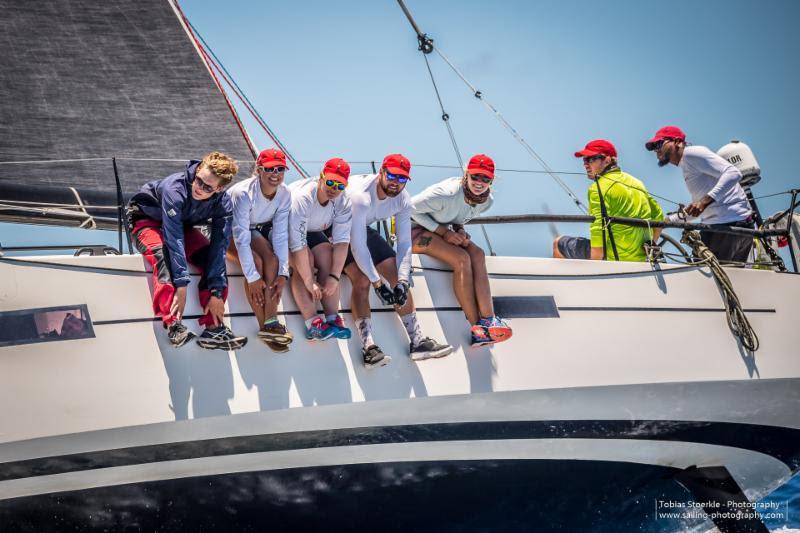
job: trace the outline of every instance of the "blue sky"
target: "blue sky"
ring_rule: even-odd
[[[653,155],[644,150],[643,143],[660,125],[677,124],[686,131],[690,141],[717,149],[734,137],[750,144],[761,165],[764,179],[753,191],[759,196],[800,186],[794,167],[793,139],[800,114],[795,101],[799,79],[796,57],[800,48],[800,34],[791,26],[800,16],[799,1],[610,2],[562,1],[406,1],[422,29],[505,116],[554,170],[579,173],[583,167],[571,154],[592,138],[607,138],[617,145],[623,169],[643,180],[653,194],[687,203],[688,195],[677,167],[658,168]],[[313,173],[319,171],[319,161],[338,155],[352,161],[379,161],[388,152],[403,151],[414,164],[457,164],[414,33],[394,0],[347,2],[226,2],[184,0],[180,5],[290,151]],[[434,53],[429,58],[464,158],[481,151],[494,157],[499,168],[542,170]],[[578,214],[574,205],[547,174],[500,173],[492,215],[534,213],[548,209],[555,213]],[[507,255],[549,255],[551,237],[546,225],[488,226],[495,249]],[[0,224],[4,246],[48,242],[117,242],[109,233],[56,229],[34,231]],[[409,191],[414,192],[457,171],[415,167]],[[581,175],[564,174],[563,179],[583,201],[589,181]],[[265,135],[243,111],[244,122],[259,148],[272,146]],[[761,201],[763,214],[771,214],[789,204],[786,196]],[[585,234],[587,227],[561,225],[562,233]],[[365,165],[353,165],[356,172],[369,170]],[[667,212],[675,205],[661,202]]]

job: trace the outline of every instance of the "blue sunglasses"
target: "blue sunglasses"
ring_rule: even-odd
[[[386,177],[391,181],[396,181],[400,184],[404,184],[411,179],[408,177],[390,173],[387,169],[386,173]]]

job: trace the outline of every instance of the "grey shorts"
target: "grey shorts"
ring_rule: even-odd
[[[561,236],[558,241],[557,246],[559,251],[565,258],[572,259],[590,259],[591,255],[591,243],[589,239],[581,237]]]

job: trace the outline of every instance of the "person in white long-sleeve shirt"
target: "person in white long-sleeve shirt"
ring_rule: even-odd
[[[493,305],[484,251],[473,242],[464,228],[465,223],[489,209],[494,201],[491,192],[495,168],[494,161],[486,154],[477,154],[470,159],[463,176],[450,178],[429,187],[412,198],[412,226],[413,253],[431,255],[453,267],[453,285],[455,294],[471,327],[472,346],[489,345],[509,339],[512,334],[511,328],[501,319],[495,315]]]
[[[289,215],[289,236],[290,264],[294,272],[290,284],[295,301],[305,321],[308,340],[324,340],[333,336],[342,339],[349,339],[352,333],[339,313],[339,284],[349,248],[352,218],[350,199],[343,193],[347,186],[350,172],[350,165],[341,158],[333,158],[326,162],[319,177],[293,182],[289,187],[291,194],[291,207]],[[318,315],[316,302],[322,302],[323,315]]]
[[[723,227],[734,227],[753,228],[753,214],[745,193],[739,182],[742,177],[741,173],[734,165],[704,146],[687,145],[685,132],[675,126],[665,126],[657,131],[654,137],[645,144],[646,150],[655,152],[659,166],[674,165],[680,168],[693,201],[684,210],[691,217],[700,217],[703,223]],[[746,262],[753,244],[753,237],[705,231],[701,231],[701,239],[720,261]],[[666,219],[674,221],[674,217]]]
[[[402,154],[390,154],[384,158],[379,174],[351,176],[346,192],[352,206],[351,251],[347,258],[344,271],[350,279],[353,287],[351,304],[354,321],[359,335],[365,367],[383,366],[392,359],[383,352],[373,339],[369,298],[369,290],[371,285],[384,305],[393,305],[408,333],[410,341],[410,356],[413,361],[436,357],[442,357],[452,352],[452,346],[440,344],[421,333],[409,287],[411,263],[411,205],[409,193],[403,189],[410,178],[410,161]],[[392,217],[396,220],[397,252],[369,225]]]
[[[253,176],[234,185],[227,191],[233,207],[233,241],[228,250],[228,258],[240,265],[245,278],[245,294],[259,324],[258,337],[276,352],[286,352],[294,337],[277,318],[277,310],[285,283],[289,275],[288,230],[291,193],[283,182],[287,168],[285,155],[280,149],[264,149],[257,159],[255,172]]]

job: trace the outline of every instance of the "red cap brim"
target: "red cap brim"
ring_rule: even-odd
[[[574,156],[577,158],[587,157],[599,155],[603,155],[599,152],[593,151],[591,150],[585,149],[574,153]]]
[[[391,173],[396,175],[400,175],[406,177],[410,179],[410,177],[409,173],[405,170],[399,167],[385,167],[387,171]]]
[[[264,168],[272,168],[278,166],[288,167],[285,161],[279,161],[271,160],[273,161],[268,161],[260,164],[258,165]]]

